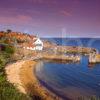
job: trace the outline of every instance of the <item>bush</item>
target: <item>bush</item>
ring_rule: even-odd
[[[27,96],[26,95],[19,92],[17,92],[19,91],[15,89],[13,85],[14,84],[11,84],[7,82],[2,82],[0,85],[0,99],[3,100],[31,100],[31,98]]]
[[[5,52],[9,54],[13,54],[15,50],[14,49],[13,47],[7,46],[6,45]]]
[[[28,96],[24,94],[19,92],[13,85],[14,84],[9,83],[6,78],[4,67],[9,60],[7,59],[11,57],[10,56],[14,53],[14,48],[12,47],[6,46],[6,49],[2,52],[0,52],[0,100],[30,100],[32,99]]]

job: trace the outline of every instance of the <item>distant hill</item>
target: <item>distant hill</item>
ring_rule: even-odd
[[[32,39],[36,37],[36,36],[24,33],[18,32],[7,32],[1,31],[0,34],[0,40],[1,40],[7,43],[11,43],[16,41],[17,43],[21,43],[28,42],[32,40],[34,40]]]

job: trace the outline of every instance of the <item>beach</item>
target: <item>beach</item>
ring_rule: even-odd
[[[26,60],[22,61],[19,61],[15,63],[7,65],[5,70],[7,75],[7,78],[9,82],[14,84],[18,89],[19,91],[25,94],[30,94],[32,98],[33,96],[33,98],[35,97],[39,98],[41,100],[61,100],[61,98],[60,98],[54,94],[52,93],[39,83],[39,82],[35,75],[35,68],[39,62],[35,61]]]

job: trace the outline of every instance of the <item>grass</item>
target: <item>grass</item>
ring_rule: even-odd
[[[14,52],[14,48],[13,47],[5,46],[5,49],[2,51],[0,51],[0,100],[31,100],[31,98],[29,96],[19,92],[16,88],[15,86],[14,88],[14,85],[8,82],[6,78],[5,70],[4,69],[6,64],[11,61],[10,57],[12,56]]]

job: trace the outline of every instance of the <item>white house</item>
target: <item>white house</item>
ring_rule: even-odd
[[[36,38],[36,41],[32,44],[35,45],[34,50],[43,50],[43,42],[38,38]]]
[[[39,50],[39,51],[43,50],[43,42],[39,39],[41,38],[34,38],[32,43],[30,45],[29,43],[27,47],[23,47],[24,49],[33,50]]]

